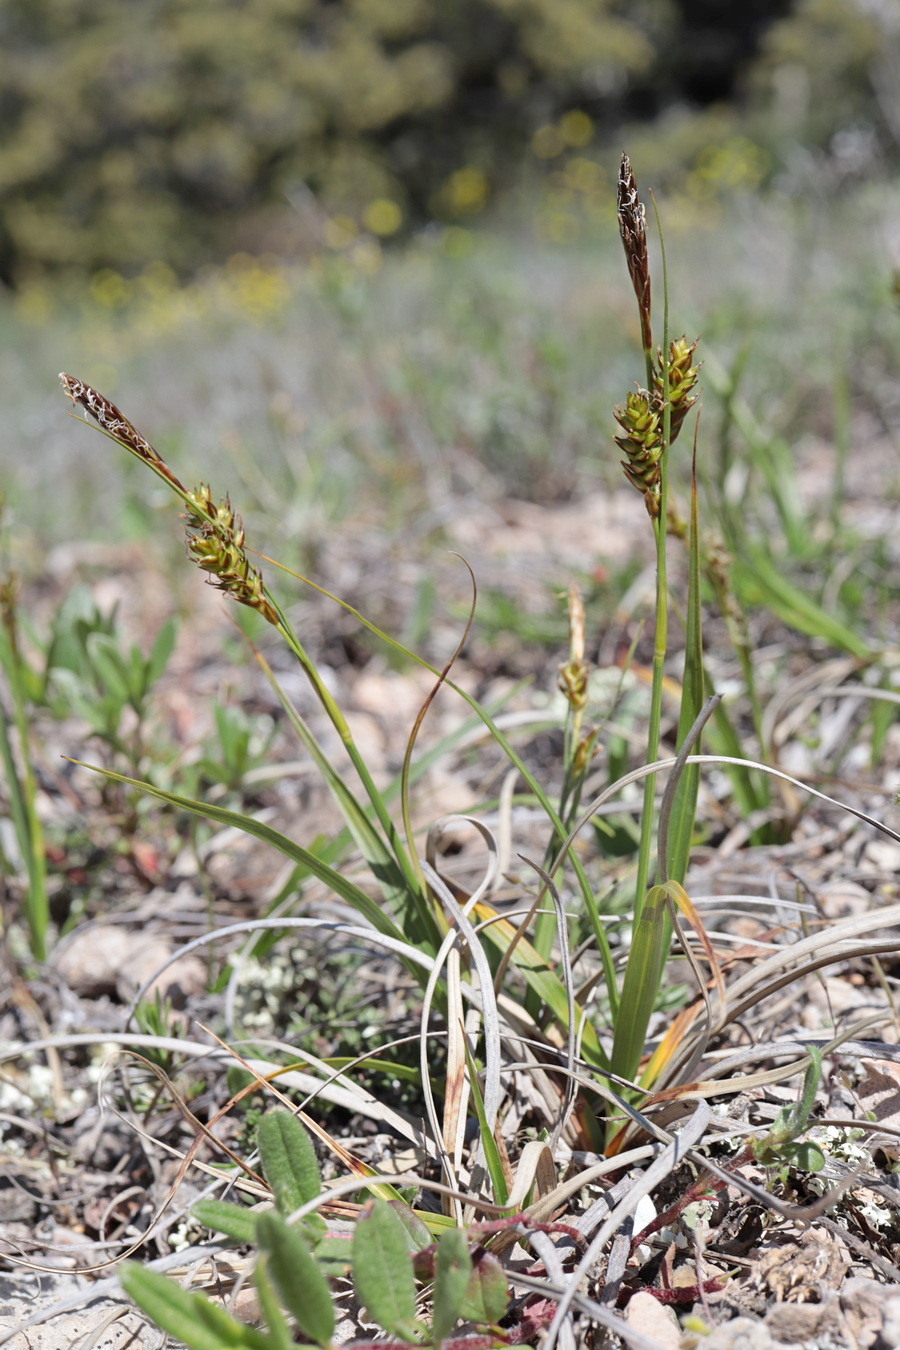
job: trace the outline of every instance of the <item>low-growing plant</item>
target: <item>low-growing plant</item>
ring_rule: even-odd
[[[207,1350],[212,1344],[256,1350],[283,1350],[294,1343],[289,1319],[306,1342],[328,1348],[336,1328],[330,1277],[351,1275],[356,1297],[376,1323],[395,1340],[416,1345],[472,1347],[503,1346],[517,1342],[513,1331],[499,1328],[511,1297],[501,1265],[482,1245],[492,1231],[509,1230],[510,1222],[471,1224],[467,1230],[438,1224],[435,1216],[417,1213],[394,1192],[390,1200],[378,1196],[359,1210],[352,1232],[331,1233],[320,1210],[329,1208],[329,1192],[323,1192],[315,1152],[306,1130],[291,1113],[277,1109],[265,1115],[259,1124],[258,1143],[262,1171],[274,1198],[274,1206],[253,1210],[226,1201],[204,1200],[194,1205],[194,1218],[232,1241],[253,1247],[256,1253],[254,1277],[264,1330],[258,1331],[237,1320],[202,1293],[189,1293],[172,1281],[135,1263],[123,1266],[122,1281],[127,1293],[164,1329],[184,1342],[190,1350]],[[431,1316],[427,1321],[417,1315],[417,1284],[430,1287]],[[476,1324],[476,1330],[466,1335],[453,1335],[459,1320]],[[436,1241],[426,1219],[440,1230]]]
[[[178,625],[171,618],[163,624],[146,657],[136,643],[126,643],[119,632],[116,609],[106,616],[78,590],[71,592],[55,619],[41,678],[42,702],[57,716],[75,713],[110,753],[113,763],[124,762],[133,774],[144,770],[146,727],[153,691],[173,652]],[[131,725],[123,725],[130,711]]]
[[[583,800],[602,729],[592,721],[584,607],[576,589],[569,591],[569,656],[560,668],[562,771],[554,799],[493,714],[451,679],[453,658],[439,671],[410,732],[397,785],[380,786],[326,680],[271,590],[228,496],[217,499],[207,484],[188,489],[156,450],[108,399],[77,378],[60,376],[67,397],[170,488],[185,508],[188,553],[214,586],[272,626],[293,654],[351,767],[346,771],[281,689],[262,653],[256,653],[290,723],[341,811],[345,829],[331,840],[300,842],[254,816],[207,797],[190,798],[104,767],[106,775],[198,817],[241,830],[277,849],[295,865],[290,885],[300,892],[314,878],[356,912],[366,926],[331,924],[331,930],[395,953],[420,992],[421,1012],[419,1079],[429,1126],[421,1130],[381,1103],[378,1115],[431,1155],[442,1171],[440,1219],[412,1214],[406,1196],[334,1145],[373,1202],[354,1222],[349,1261],[357,1294],[390,1337],[410,1344],[452,1344],[460,1317],[484,1326],[487,1345],[510,1343],[510,1333],[497,1328],[509,1294],[493,1274],[477,1308],[471,1288],[483,1279],[469,1241],[509,1237],[524,1208],[532,1228],[556,1182],[552,1148],[577,1111],[583,1136],[613,1157],[639,1136],[667,1137],[644,1112],[690,1093],[715,1095],[714,1069],[699,1083],[692,1077],[709,1041],[759,996],[851,949],[819,933],[772,957],[726,990],[720,963],[685,886],[693,841],[702,764],[722,762],[733,776],[735,800],[748,814],[766,805],[761,773],[804,787],[769,765],[746,760],[731,722],[712,695],[703,657],[702,605],[704,578],[725,608],[733,597],[729,572],[715,541],[702,537],[695,466],[691,464],[686,512],[677,504],[670,453],[697,399],[697,342],[670,335],[664,253],[662,342],[655,342],[645,213],[627,157],[622,157],[618,221],[638,309],[645,379],[615,412],[626,479],[642,496],[655,548],[656,578],[648,718],[643,763],[620,774],[590,801]],[[329,1345],[335,1322],[327,1279],[340,1255],[347,1269],[347,1238],[335,1239],[314,1212],[326,1205],[305,1136],[281,1113],[260,1122],[260,1151],[276,1209],[259,1215],[214,1201],[198,1209],[199,1218],[259,1251],[255,1280],[265,1331],[250,1330],[198,1295],[185,1293],[140,1267],[128,1269],[125,1286],[160,1325],[193,1346],[284,1347],[291,1344],[290,1316],[307,1342]],[[501,852],[490,830],[475,817],[464,820],[485,842],[488,858],[482,880],[467,893],[447,884],[438,868],[438,835],[457,821],[437,823],[420,854],[413,825],[412,788],[426,756],[416,757],[417,736],[434,698],[444,685],[460,696],[508,763],[525,799],[547,822],[540,860],[522,859],[527,913],[504,914],[493,904]],[[634,869],[609,905],[629,927],[624,971],[604,927],[601,880],[575,841],[604,805],[638,782],[644,784]],[[552,1108],[546,1137],[527,1144],[514,1172],[499,1130],[504,1048],[540,1080]],[[673,931],[677,931],[697,986],[648,1056],[649,1019],[660,1008]],[[776,1124],[754,1158],[813,1162],[796,1142],[807,1122],[814,1084],[808,1075],[801,1106]],[[669,550],[687,548],[687,585],[679,604],[685,632],[679,679],[671,672]],[[320,1074],[321,1090],[346,1091],[353,1063],[329,1063],[301,1050],[297,1058]],[[321,925],[321,918],[277,916],[237,926],[258,944],[261,934]],[[664,695],[675,683],[679,698],[674,757],[662,758]],[[342,600],[329,596],[380,642],[407,661],[420,660]],[[436,1091],[429,1017],[435,1007],[443,1019],[442,1093]],[[592,952],[594,968],[577,990],[570,955],[573,934]],[[431,1320],[418,1316],[417,1275],[433,1283]],[[715,757],[696,753],[710,716],[721,746]],[[687,918],[711,974],[704,975],[679,925]],[[368,868],[364,881],[345,864],[352,843]],[[747,642],[735,608],[731,635],[740,659]],[[227,750],[231,768],[242,761],[244,742],[236,732]],[[272,1081],[292,1069],[267,1066],[255,1081]],[[478,1134],[467,1154],[464,1127],[471,1114]],[[587,1012],[601,983],[603,1018]],[[385,1060],[360,1056],[358,1065],[383,1071]],[[670,773],[659,801],[654,783],[661,769]],[[476,1223],[479,1205],[501,1217]],[[787,1078],[807,1062],[778,1069]],[[575,880],[563,896],[567,867]],[[220,939],[223,929],[191,944]]]

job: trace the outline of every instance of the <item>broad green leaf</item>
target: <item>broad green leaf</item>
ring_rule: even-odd
[[[811,1172],[821,1171],[825,1167],[826,1159],[821,1148],[812,1141],[793,1145],[791,1150],[795,1166],[801,1170]]]
[[[145,688],[148,689],[153,685],[163,672],[173,651],[177,634],[177,625],[174,619],[170,618],[164,623],[155,640],[149,656],[145,664]]]
[[[214,1231],[222,1233],[240,1243],[252,1243],[254,1238],[257,1215],[245,1207],[224,1201],[212,1199],[199,1200],[193,1207],[192,1214],[198,1221]]]
[[[460,1310],[460,1317],[477,1324],[496,1325],[505,1314],[510,1301],[510,1291],[503,1269],[497,1257],[481,1249],[473,1259],[473,1270]]]
[[[413,1254],[429,1246],[433,1240],[432,1234],[426,1225],[412,1209],[406,1203],[395,1201],[389,1201],[391,1207],[406,1230],[409,1238],[409,1249]]]
[[[316,1242],[314,1249],[316,1259],[324,1273],[332,1278],[345,1274],[350,1270],[352,1253],[350,1234],[346,1237],[336,1236],[327,1236]]]
[[[327,1279],[317,1263],[306,1240],[297,1228],[288,1225],[274,1212],[259,1215],[256,1232],[258,1247],[268,1256],[268,1269],[283,1304],[294,1318],[305,1336],[322,1346],[328,1345],[334,1330],[334,1311],[331,1291]]]
[[[267,1334],[240,1323],[222,1308],[200,1293],[191,1293],[183,1289],[172,1279],[133,1262],[125,1262],[120,1270],[121,1283],[127,1295],[162,1329],[192,1350],[279,1350]]]
[[[260,1122],[257,1139],[264,1175],[274,1194],[277,1207],[282,1214],[287,1216],[321,1193],[321,1180],[312,1141],[302,1123],[287,1110],[275,1110],[265,1115]]]
[[[254,1273],[254,1280],[264,1321],[274,1346],[279,1350],[292,1350],[294,1343],[288,1323],[282,1311],[268,1273],[268,1258],[262,1254],[258,1257]]]
[[[438,1344],[450,1335],[460,1317],[460,1312],[472,1272],[472,1265],[465,1236],[459,1228],[450,1230],[441,1237],[438,1243],[435,1269],[432,1322],[432,1339]]]
[[[128,702],[131,694],[127,670],[115,639],[103,633],[91,633],[87,640],[87,649],[93,669],[105,687],[122,703]]]
[[[415,1281],[407,1230],[390,1205],[383,1200],[375,1200],[370,1211],[358,1220],[352,1243],[353,1276],[357,1295],[373,1319],[390,1334],[407,1338],[415,1324]]]

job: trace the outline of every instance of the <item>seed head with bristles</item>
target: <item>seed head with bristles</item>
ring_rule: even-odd
[[[634,176],[628,156],[623,153],[619,173],[617,197],[618,223],[630,277],[639,308],[643,348],[646,353],[652,346],[651,319],[651,287],[646,232],[646,220],[645,209],[639,197]]]

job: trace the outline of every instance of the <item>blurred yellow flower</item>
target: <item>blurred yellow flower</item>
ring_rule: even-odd
[[[589,115],[580,110],[572,110],[563,115],[559,123],[559,132],[562,139],[567,146],[578,148],[585,146],[593,138],[594,130],[594,124]]]
[[[487,177],[482,170],[474,166],[466,166],[452,173],[445,183],[441,196],[447,209],[453,214],[460,215],[475,214],[485,206],[489,195],[489,185]]]
[[[91,298],[102,307],[108,309],[121,309],[127,305],[133,294],[133,285],[118,273],[110,269],[102,269],[91,277],[89,289]]]
[[[324,244],[331,249],[340,250],[349,246],[358,235],[358,228],[356,223],[351,217],[344,215],[337,215],[328,219],[323,226],[322,235]]]
[[[403,216],[399,205],[393,200],[386,198],[379,198],[374,200],[367,205],[363,214],[363,223],[370,232],[381,237],[386,237],[396,233],[402,224]]]
[[[600,183],[605,181],[605,175],[597,163],[584,157],[574,157],[568,162],[565,171],[566,182],[580,192],[587,193],[597,188]]]
[[[545,124],[537,129],[533,135],[531,144],[533,152],[538,158],[551,159],[562,153],[566,146],[562,133],[556,124]]]

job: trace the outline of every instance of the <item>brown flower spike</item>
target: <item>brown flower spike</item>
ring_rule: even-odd
[[[639,309],[643,348],[646,353],[652,346],[651,319],[651,286],[647,245],[645,209],[639,198],[635,179],[628,156],[623,153],[619,173],[617,199],[618,222],[628,268]]]
[[[80,405],[98,424],[104,431],[125,448],[161,473],[178,491],[184,492],[183,486],[170,470],[154,447],[147,442],[111,401],[85,383],[65,373],[60,373],[59,378],[64,392],[74,405]]]
[[[266,595],[261,571],[250,563],[245,550],[243,525],[232,509],[228,497],[215,506],[209,488],[203,485],[192,492],[186,490],[157,452],[110,401],[84,382],[63,373],[59,377],[64,391],[75,405],[80,405],[108,435],[166,479],[188,505],[187,530],[189,553],[217,587],[231,595],[236,601],[255,609],[269,622],[277,626],[279,622],[278,612]]]

